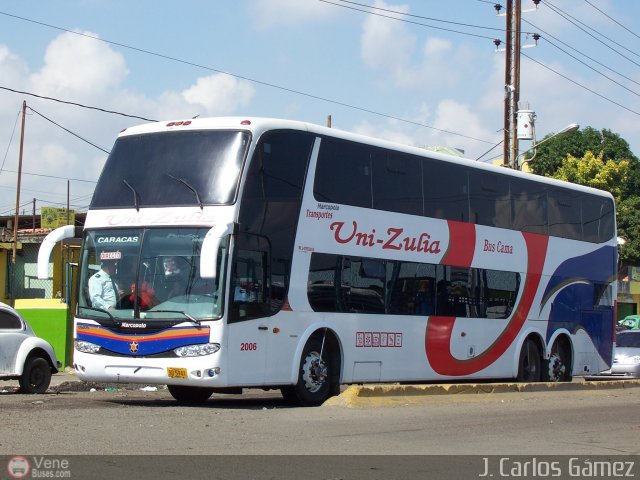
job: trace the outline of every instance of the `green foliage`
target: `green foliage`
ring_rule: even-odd
[[[582,130],[553,137],[538,147],[536,156],[529,164],[534,173],[551,177],[608,191],[614,196],[616,202],[618,233],[626,242],[619,250],[620,259],[623,264],[632,265],[640,265],[640,193],[640,161],[631,151],[627,142],[618,135],[606,129],[599,131],[589,126]]]
[[[613,195],[618,204],[622,198],[622,187],[628,183],[630,164],[629,160],[623,160],[616,162],[612,160],[604,161],[602,152],[597,156],[588,150],[582,158],[580,158],[568,155],[566,159],[552,176],[554,178],[603,190],[608,191]]]
[[[623,200],[619,203],[617,208],[618,230],[618,235],[626,240],[626,243],[619,248],[619,256],[622,263],[629,265],[640,265],[640,215],[637,214],[640,210],[640,196],[633,196]]]
[[[587,127],[583,129],[569,133],[558,135],[545,141],[554,134],[550,134],[540,141],[541,145],[537,149],[536,157],[529,165],[534,173],[546,176],[554,176],[555,172],[560,168],[568,155],[578,158],[584,157],[587,152],[592,152],[597,156],[601,155],[604,162],[611,160],[617,162],[621,160],[631,160],[628,182],[623,189],[625,196],[637,192],[640,185],[640,163],[635,155],[631,151],[628,143],[617,134],[607,129],[599,131],[591,127]]]

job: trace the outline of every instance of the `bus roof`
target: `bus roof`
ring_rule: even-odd
[[[185,130],[196,130],[239,129],[251,132],[255,136],[259,136],[266,131],[276,129],[285,129],[306,131],[312,133],[362,143],[412,154],[464,165],[481,170],[493,172],[562,187],[613,198],[609,192],[573,183],[541,176],[531,173],[519,171],[462,157],[393,142],[337,129],[300,121],[262,117],[247,117],[209,117],[160,121],[129,127],[122,130],[118,136],[138,135],[144,134]]]

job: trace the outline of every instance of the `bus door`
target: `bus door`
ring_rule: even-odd
[[[264,383],[267,358],[267,350],[270,317],[268,317],[269,311],[267,274],[268,244],[264,238],[245,234],[238,234],[232,267],[230,305],[229,311],[228,358],[229,378],[233,384],[243,385],[260,384]]]

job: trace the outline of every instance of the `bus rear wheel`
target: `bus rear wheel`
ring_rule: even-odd
[[[281,389],[284,398],[287,402],[296,403],[303,406],[316,406],[321,404],[331,396],[331,368],[329,360],[329,353],[325,345],[323,350],[322,339],[318,337],[311,337],[303,349],[298,375],[298,379],[296,385],[286,386]]]
[[[572,369],[571,350],[569,345],[564,341],[560,341],[559,339],[554,342],[549,359],[547,362],[547,367],[544,376],[544,381],[557,382],[570,382],[572,379]]]
[[[541,381],[541,364],[542,362],[539,348],[536,342],[530,338],[527,338],[523,344],[519,359],[517,381],[531,383]]]
[[[202,403],[209,399],[213,392],[213,390],[209,388],[198,387],[178,385],[168,385],[168,389],[173,398],[180,403],[189,404],[193,404]]]

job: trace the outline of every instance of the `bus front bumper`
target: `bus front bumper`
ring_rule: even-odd
[[[215,354],[203,357],[167,359],[160,363],[157,358],[152,360],[141,357],[130,358],[122,357],[108,357],[75,351],[73,366],[78,378],[83,381],[104,382],[108,383],[165,384],[188,385],[206,387],[224,387],[220,373],[220,369]]]

